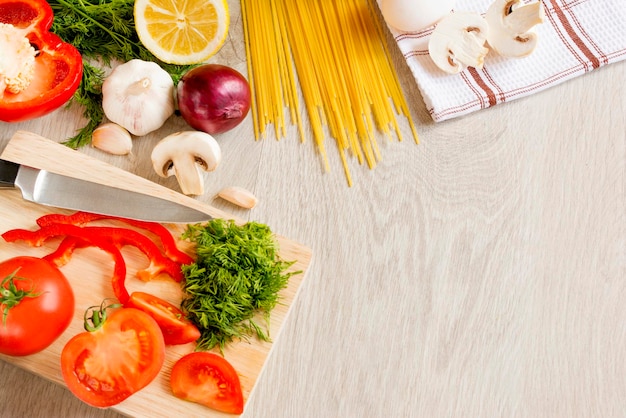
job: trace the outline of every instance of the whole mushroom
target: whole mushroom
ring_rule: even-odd
[[[176,176],[182,192],[187,195],[202,195],[204,191],[204,172],[214,171],[221,161],[221,150],[218,143],[210,134],[199,131],[184,131],[172,134],[162,139],[153,149],[151,156],[153,167],[156,173],[162,177]]]

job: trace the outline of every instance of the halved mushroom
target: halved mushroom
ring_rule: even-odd
[[[431,35],[428,46],[430,57],[437,66],[444,71],[451,74],[456,74],[468,67],[482,68],[485,57],[489,51],[485,46],[489,30],[487,22],[478,13],[462,12],[454,12],[439,21]]]
[[[489,8],[486,13],[486,20],[489,24],[490,30],[488,37],[488,42],[492,49],[502,56],[507,57],[521,57],[529,55],[535,49],[537,42],[537,35],[530,30],[536,25],[543,22],[545,17],[543,6],[540,1],[525,5],[519,0],[496,0]]]
[[[200,195],[204,193],[204,178],[203,171],[213,171],[221,161],[221,150],[216,140],[209,134],[198,131],[184,131],[169,135],[160,141],[154,148],[151,155],[153,167],[157,174],[163,177],[175,175],[183,193],[187,195]]]

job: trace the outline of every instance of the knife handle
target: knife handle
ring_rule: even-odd
[[[20,165],[12,162],[0,159],[0,189],[11,188],[15,187],[14,183],[17,176]]]

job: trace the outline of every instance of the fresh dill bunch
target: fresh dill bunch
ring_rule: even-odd
[[[104,70],[95,66],[94,61],[110,68],[112,62],[124,62],[136,59],[155,62],[171,75],[175,86],[186,71],[195,65],[182,66],[163,63],[144,47],[137,35],[134,22],[134,0],[48,0],[55,15],[51,31],[78,49],[83,56],[84,74],[79,88],[72,101],[84,107],[84,116],[90,121],[73,137],[68,139],[65,144],[73,148],[77,148],[89,144],[94,130],[102,121],[104,117],[101,88],[104,80]]]
[[[258,313],[266,320],[268,330],[270,313],[279,301],[279,291],[287,285],[290,276],[301,272],[285,272],[294,263],[279,260],[277,244],[269,227],[261,223],[250,222],[240,226],[231,220],[214,219],[205,224],[189,225],[182,237],[196,243],[197,262],[182,267],[185,278],[183,288],[187,296],[181,303],[181,307],[186,316],[201,330],[201,336],[197,342],[197,350],[208,350],[218,345],[222,350],[225,344],[236,338],[246,338],[254,334],[263,341],[269,341],[269,334],[253,319]]]
[[[133,58],[150,60],[151,55],[143,46],[139,40],[135,30],[134,21],[134,0],[71,0],[49,0],[54,13],[54,20],[51,30],[64,40],[75,46],[86,58],[99,59],[108,64],[113,60],[127,61]]]

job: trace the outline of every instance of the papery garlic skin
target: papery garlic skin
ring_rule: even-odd
[[[434,25],[441,19],[451,12],[457,0],[380,0],[380,7],[382,15],[387,24],[393,28],[400,31],[413,32],[426,29]]]
[[[129,132],[125,128],[115,123],[109,122],[102,124],[95,129],[92,135],[91,145],[96,148],[113,155],[126,155],[130,153],[132,149],[132,138]]]
[[[102,107],[107,118],[128,130],[132,135],[143,136],[161,127],[165,122],[175,112],[174,84],[170,75],[156,63],[134,59],[117,66],[105,80],[102,87]]]

